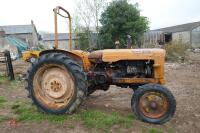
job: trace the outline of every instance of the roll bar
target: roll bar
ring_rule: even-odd
[[[61,16],[62,17],[70,19],[69,20],[69,28],[70,40],[69,38],[70,44],[70,50],[72,50],[72,25],[70,13],[62,7],[61,6],[57,6],[57,7],[53,9],[54,13],[54,18],[55,32],[54,36],[55,38],[54,45],[54,49],[57,49],[58,47],[58,22],[57,15]],[[68,16],[65,16],[61,14],[60,15],[60,10],[64,11],[67,15]]]

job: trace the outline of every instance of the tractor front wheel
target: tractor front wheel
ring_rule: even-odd
[[[63,54],[59,53],[49,53],[51,54],[46,54],[41,56],[36,62],[34,62],[31,68],[28,72],[28,76],[27,81],[28,83],[26,89],[27,89],[29,93],[29,97],[31,98],[33,102],[39,109],[44,111],[44,112],[56,114],[71,113],[76,110],[81,103],[84,99],[87,91],[86,79],[84,74],[82,71],[83,69],[72,59]]]
[[[172,94],[168,89],[163,86],[156,84],[147,84],[140,86],[134,93],[131,102],[132,109],[134,112],[136,116],[139,119],[145,122],[156,124],[161,124],[167,122],[173,116],[176,109],[176,103],[175,99]]]

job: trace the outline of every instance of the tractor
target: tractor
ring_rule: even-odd
[[[170,91],[164,86],[165,82],[164,74],[165,50],[161,49],[113,49],[99,50],[90,52],[79,50],[72,50],[72,41],[71,18],[69,12],[62,7],[59,6],[54,8],[55,36],[54,48],[47,50],[41,51],[38,58],[29,69],[27,73],[27,84],[26,88],[28,91],[28,96],[38,108],[44,112],[52,114],[71,114],[76,111],[83,101],[91,94],[97,90],[108,90],[110,85],[115,85],[124,88],[131,88],[133,91],[131,102],[131,107],[136,117],[142,121],[155,124],[161,124],[167,122],[174,115],[176,108],[176,102],[174,97]],[[58,28],[57,19],[58,15],[69,19],[70,46],[69,50],[58,49]],[[62,14],[66,12],[66,16]]]

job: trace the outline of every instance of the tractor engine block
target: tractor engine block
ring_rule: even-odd
[[[108,83],[108,84],[112,83],[112,79],[117,78],[149,78],[153,77],[153,61],[118,61],[120,62],[110,63],[104,63],[96,64],[90,72],[88,72],[88,78],[89,80],[97,85],[100,84],[104,84]]]

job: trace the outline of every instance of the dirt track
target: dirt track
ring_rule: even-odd
[[[172,120],[163,125],[154,125],[141,122],[136,120],[132,128],[128,129],[123,129],[118,132],[143,132],[143,127],[149,127],[159,129],[164,132],[192,133],[196,133],[200,132],[200,55],[192,54],[189,62],[185,63],[166,63],[166,78],[167,82],[166,86],[171,90],[175,97],[177,102],[177,109],[175,114]],[[120,88],[115,86],[111,86],[108,92],[98,91],[96,92],[89,97],[81,109],[94,109],[102,111],[107,113],[114,112],[118,112],[124,115],[131,113],[130,101],[133,91],[129,89]],[[6,123],[0,125],[0,131],[5,132],[13,132],[17,133],[26,132],[72,132],[94,132],[86,128],[80,123],[72,129],[66,126],[62,127],[56,126],[50,123],[46,122],[40,123],[21,123],[14,129],[9,129]],[[23,88],[18,89],[18,91],[12,90],[8,93],[4,87],[0,87],[1,94],[13,100],[16,98],[22,98],[26,99],[26,94]],[[18,73],[25,73],[28,65],[27,63],[19,62],[15,62],[14,67]],[[117,131],[111,129],[110,132],[115,132]],[[48,128],[50,130],[45,130],[44,127]],[[2,70],[0,67],[0,71]]]

